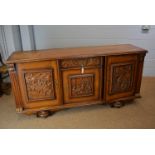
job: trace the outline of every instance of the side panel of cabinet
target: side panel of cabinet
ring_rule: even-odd
[[[144,54],[138,54],[138,63],[137,76],[137,80],[136,93],[137,96],[140,96],[140,90],[142,78],[143,72],[143,68],[144,60],[146,53],[142,53]]]
[[[59,105],[61,104],[61,99],[59,93],[60,88],[59,79],[57,68],[57,64],[56,61],[44,61],[42,62],[36,62],[24,63],[18,64],[17,68],[18,72],[19,83],[23,100],[24,104],[24,108],[34,108]]]
[[[101,86],[100,84],[101,80],[100,75],[101,69],[99,68],[95,68],[97,69],[85,69],[85,73],[83,74],[81,74],[81,70],[79,69],[75,69],[67,70],[63,71],[62,76],[63,74],[63,83],[64,99],[64,103],[77,103],[98,101],[101,100],[101,96],[100,91],[101,93]]]
[[[109,56],[107,59],[107,75],[106,94],[106,98],[107,102],[111,102],[116,100],[117,99],[121,99],[121,98],[133,96],[135,93],[136,80],[137,62],[137,55],[125,55],[123,56]]]

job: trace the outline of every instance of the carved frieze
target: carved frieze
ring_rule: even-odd
[[[93,74],[87,74],[83,75],[80,75],[70,76],[69,80],[70,90],[70,97],[73,98],[85,96],[90,96],[94,94],[94,78]]]
[[[41,70],[39,71],[28,71],[24,73],[25,80],[27,92],[28,99],[31,100],[48,99],[48,98],[51,99],[55,99],[54,86],[53,79],[53,75],[52,70],[44,71],[46,70]]]
[[[121,93],[121,92],[125,92],[130,90],[132,86],[133,76],[133,64],[127,64],[125,65],[113,65],[112,68],[112,81],[111,90],[110,94]]]
[[[84,66],[85,67],[92,66],[96,66],[101,64],[101,59],[97,57],[94,57],[90,58],[83,58],[73,59],[69,59],[61,60],[60,63],[61,68],[75,67],[79,67]]]

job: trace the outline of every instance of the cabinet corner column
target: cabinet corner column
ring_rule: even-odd
[[[21,93],[18,80],[17,74],[15,66],[15,64],[8,64],[8,68],[11,82],[12,88],[16,103],[16,110],[19,114],[20,113],[23,111],[22,100]]]
[[[139,54],[138,57],[137,72],[137,83],[135,91],[135,96],[140,97],[141,97],[140,94],[141,80],[142,82],[143,68],[144,60],[146,53],[142,53],[144,54]]]

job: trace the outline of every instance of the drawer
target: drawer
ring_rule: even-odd
[[[101,64],[101,57],[90,57],[88,58],[80,58],[66,59],[60,60],[60,66],[62,69],[69,68],[81,68],[81,66],[86,67],[100,66]]]

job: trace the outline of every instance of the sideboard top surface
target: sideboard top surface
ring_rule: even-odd
[[[8,59],[6,62],[7,63],[13,63],[35,61],[45,60],[54,59],[73,58],[83,57],[102,56],[113,55],[128,54],[141,53],[145,53],[148,51],[130,44],[120,44],[118,45],[111,45],[86,47],[70,48],[59,48],[43,50],[25,51],[17,51],[13,53],[12,54]]]

